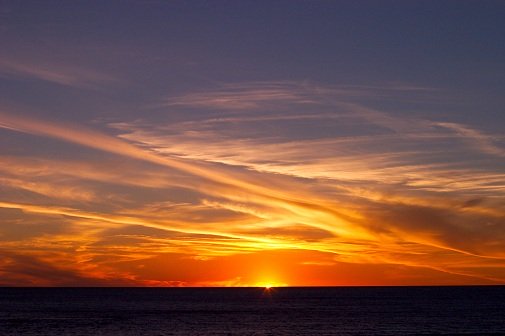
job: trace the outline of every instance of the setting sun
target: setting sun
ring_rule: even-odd
[[[278,287],[284,287],[289,286],[288,284],[272,281],[266,281],[264,282],[260,282],[255,284],[255,287],[262,287],[266,289],[267,290]]]
[[[270,288],[277,287],[273,284],[269,283],[264,283],[266,284],[262,284],[257,287],[262,287],[266,289],[267,290],[272,289]]]

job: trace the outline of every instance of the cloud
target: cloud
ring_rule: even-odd
[[[39,257],[22,254],[14,253],[10,251],[0,250],[3,258],[0,262],[0,285],[7,286],[67,286],[134,286],[139,284],[126,274],[118,274],[114,277],[98,274],[86,275],[84,272],[77,270],[73,267],[56,267],[52,261],[46,261]]]
[[[502,258],[505,262],[505,246],[503,242],[505,238],[505,232],[500,229],[505,220],[505,216],[495,217],[465,213],[461,213],[457,209],[399,204],[386,204],[382,203],[376,205],[375,210],[366,217],[373,218],[372,229],[381,232],[390,232],[404,237],[410,241],[451,249],[456,251],[473,255],[494,258]],[[483,223],[487,223],[487,228],[483,228]]]
[[[410,92],[418,95],[428,93],[432,95],[440,90],[433,88],[421,87],[412,85],[392,83],[378,86],[355,85],[325,86],[309,81],[260,81],[256,82],[224,83],[218,86],[204,91],[188,93],[184,95],[167,97],[161,105],[168,107],[183,107],[202,108],[225,111],[232,110],[255,110],[267,107],[274,107],[277,111],[283,107],[290,106],[294,104],[306,105],[322,105],[346,101],[351,101],[356,98],[399,97],[399,93]]]
[[[155,154],[113,137],[89,130],[68,125],[64,126],[52,123],[2,114],[0,118],[0,123],[14,129],[29,133],[48,136],[108,152],[157,164],[182,171],[197,176],[215,183],[221,195],[227,195],[230,199],[240,197],[240,193],[231,191],[238,188],[248,194],[248,200],[260,203],[268,203],[292,213],[319,217],[322,215],[329,218],[325,220],[337,221],[341,224],[337,231],[342,231],[347,226],[345,216],[334,209],[328,209],[316,204],[304,201],[292,193],[250,181],[245,174],[236,175],[231,171],[218,166],[211,166]],[[316,224],[323,228],[328,225],[321,223]]]
[[[504,266],[503,232],[505,175],[498,168],[500,155],[490,156],[481,146],[471,147],[461,141],[462,137],[481,137],[485,146],[492,136],[468,131],[470,127],[443,126],[433,121],[394,116],[347,100],[334,90],[307,85],[248,83],[197,95],[194,106],[188,98],[177,98],[164,107],[176,114],[192,108],[216,110],[195,118],[189,116],[180,122],[136,120],[113,123],[109,134],[80,126],[18,116],[12,111],[0,113],[0,125],[7,130],[46,137],[99,151],[100,155],[75,153],[71,160],[48,158],[41,152],[35,157],[1,156],[0,207],[19,214],[18,219],[10,219],[7,225],[18,225],[23,218],[36,218],[36,222],[24,223],[48,228],[47,234],[27,235],[22,242],[10,231],[0,235],[3,247],[54,265],[71,262],[70,253],[79,261],[78,274],[84,278],[115,279],[121,274],[134,284],[186,285],[206,283],[202,278],[181,276],[187,269],[168,271],[162,276],[145,265],[162,259],[169,265],[182,265],[189,258],[203,268],[239,255],[286,250],[297,251],[307,257],[296,261],[297,267],[309,267],[311,272],[351,264],[372,266],[388,264],[393,269],[419,270],[444,279],[473,279],[478,282],[505,281],[494,269]],[[261,281],[230,272],[207,283],[248,283]],[[231,109],[221,108],[214,98],[227,96],[231,99]],[[473,158],[486,158],[486,165],[466,159],[470,147]],[[69,230],[56,229],[50,224],[64,222]],[[181,259],[165,260],[160,255],[179,255]],[[41,258],[41,251],[51,252],[51,258]]]
[[[459,136],[465,140],[472,146],[485,153],[501,157],[505,157],[505,148],[500,147],[499,145],[495,144],[495,139],[496,137],[488,135],[480,131],[471,128],[467,126],[456,123],[440,122],[435,124],[435,125],[447,128],[455,131]]]
[[[27,191],[50,198],[64,200],[70,200],[85,202],[89,202],[97,199],[97,195],[93,191],[87,190],[80,186],[70,185],[64,185],[60,183],[58,188],[54,188],[54,184],[42,182],[32,182],[25,179],[7,178],[0,177],[0,185],[4,188],[23,190]]]
[[[245,131],[227,133],[218,130],[224,126],[202,127],[196,123],[192,125],[184,125],[178,124],[167,127],[148,124],[133,123],[129,125],[123,123],[120,127],[122,131],[121,137],[163,155],[180,157],[185,159],[220,163],[228,165],[244,167],[261,172],[287,175],[304,178],[327,179],[346,182],[363,182],[402,185],[409,188],[446,192],[463,190],[484,194],[489,194],[502,191],[505,186],[505,175],[500,171],[483,167],[476,161],[465,160],[468,148],[464,146],[451,134],[436,132],[431,130],[416,134],[405,131],[400,133],[376,135],[338,136],[313,139],[288,139],[271,138]],[[353,128],[351,123],[348,130]]]
[[[23,78],[34,79],[70,87],[85,88],[94,88],[102,86],[106,83],[109,84],[119,83],[119,80],[112,76],[101,72],[90,69],[80,67],[64,65],[60,64],[56,65],[38,60],[37,62],[25,62],[3,58],[0,58],[0,76],[10,78]]]
[[[285,82],[257,82],[255,83],[242,83],[225,85],[220,89],[203,92],[192,93],[177,97],[171,97],[166,99],[162,106],[171,107],[193,107],[223,110],[244,110],[255,109],[275,104],[278,109],[278,104],[305,103],[315,103],[310,94],[314,88],[301,86],[297,83]]]

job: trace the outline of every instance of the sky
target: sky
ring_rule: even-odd
[[[287,286],[438,285],[505,284],[505,43],[505,3],[501,1],[221,1],[0,1],[0,286]]]

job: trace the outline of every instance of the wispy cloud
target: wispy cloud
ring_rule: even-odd
[[[52,251],[47,263],[70,262],[68,251],[72,251],[79,264],[75,279],[84,283],[93,278],[112,283],[120,276],[135,284],[184,285],[211,283],[253,283],[261,281],[236,264],[236,272],[224,272],[205,280],[191,273],[185,265],[177,274],[159,276],[154,265],[155,261],[178,265],[197,263],[202,270],[219,261],[258,258],[264,252],[289,258],[297,253],[305,257],[293,263],[293,269],[347,267],[352,264],[367,265],[370,270],[377,265],[401,265],[451,281],[488,283],[505,281],[491,268],[504,266],[505,260],[502,231],[505,177],[498,168],[501,158],[491,136],[460,124],[444,124],[434,121],[400,117],[347,101],[328,90],[295,92],[288,93],[294,84],[242,85],[234,110],[198,119],[186,118],[180,122],[121,121],[110,125],[118,135],[111,135],[84,127],[19,116],[11,112],[0,113],[0,126],[6,130],[46,137],[113,155],[103,159],[72,160],[2,156],[0,184],[5,192],[0,199],[0,208],[9,214],[8,227],[28,216],[33,219],[23,225],[44,225],[52,221],[64,221],[67,231],[57,228],[53,233],[25,235],[23,241],[3,239],[3,248],[8,249],[17,244],[17,252],[41,260],[41,251]],[[211,109],[220,109],[213,98],[205,97],[192,106],[189,97],[167,107],[172,111],[210,103]],[[486,165],[464,159],[467,150],[474,150],[472,158],[481,158]],[[482,141],[475,147],[460,140],[473,137]],[[264,112],[267,106],[283,112],[273,116]],[[12,263],[4,266],[4,273],[15,272]],[[325,127],[329,122],[334,133],[327,133]],[[9,233],[12,237],[24,236],[18,231]],[[23,281],[34,281],[18,272]],[[54,278],[41,283],[58,283]],[[65,244],[54,246],[54,239]],[[246,105],[239,105],[239,95]]]
[[[0,76],[9,77],[40,80],[65,86],[84,88],[95,88],[103,86],[104,83],[110,84],[119,83],[119,80],[113,76],[95,70],[74,66],[67,66],[60,64],[56,65],[48,62],[45,63],[40,61],[34,62],[21,62],[23,61],[0,58]]]
[[[222,110],[251,110],[260,108],[273,107],[277,110],[288,104],[319,104],[324,105],[328,103],[359,98],[398,97],[398,93],[406,91],[419,94],[431,93],[431,96],[440,90],[434,88],[420,87],[412,85],[398,84],[393,83],[387,85],[375,86],[353,85],[325,86],[309,81],[302,82],[292,81],[271,81],[267,82],[252,82],[223,84],[218,88],[214,88],[206,91],[194,92],[179,96],[167,97],[161,105],[169,107],[185,107],[204,108]]]
[[[121,137],[164,155],[242,166],[262,172],[290,175],[305,178],[324,178],[339,181],[355,182],[362,181],[444,192],[455,192],[459,190],[487,194],[503,190],[504,178],[502,172],[485,169],[476,161],[468,161],[464,154],[471,150],[476,158],[490,161],[484,156],[491,155],[502,156],[502,149],[492,141],[500,135],[486,135],[482,132],[460,124],[436,122],[417,118],[401,118],[353,102],[353,97],[359,95],[360,87],[353,87],[354,95],[349,96],[349,92],[305,83],[276,82],[272,83],[248,83],[212,91],[173,98],[172,102],[176,105],[220,108],[219,113],[209,118],[162,124],[143,121],[114,123],[110,125],[122,132]],[[226,107],[231,98],[222,100],[222,106],[216,106],[214,99],[228,96],[246,103],[248,107],[236,109],[233,103]],[[261,104],[270,104],[283,113],[276,114]],[[367,87],[361,96],[371,95],[375,87]],[[426,88],[407,88],[407,90],[429,92]],[[395,93],[404,87],[393,87],[388,90]],[[286,94],[277,94],[279,90]],[[170,112],[175,113],[172,106]]]
[[[456,123],[440,122],[435,125],[450,129],[454,131],[472,146],[481,151],[485,153],[502,157],[505,157],[505,148],[500,146],[494,142],[497,140],[503,140],[504,137],[502,135],[498,135],[494,136],[486,134],[483,132],[472,128],[468,126]]]
[[[275,104],[278,109],[278,104],[289,104],[294,102],[302,104],[305,103],[315,103],[311,94],[315,88],[301,86],[296,83],[284,82],[260,82],[256,83],[247,83],[228,85],[223,85],[222,89],[213,90],[209,92],[198,92],[180,96],[167,98],[162,105],[168,107],[172,106],[205,108],[223,110],[244,110],[255,109]]]

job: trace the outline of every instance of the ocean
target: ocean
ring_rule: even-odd
[[[306,335],[505,335],[505,286],[465,286],[461,287],[334,287],[274,288],[267,290],[260,288],[0,288],[0,336],[14,335],[100,335],[104,336],[149,335]]]

